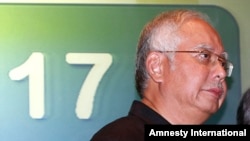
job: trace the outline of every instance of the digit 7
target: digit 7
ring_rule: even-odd
[[[87,119],[91,116],[93,108],[94,99],[99,83],[103,77],[103,76],[107,70],[108,70],[112,63],[112,57],[110,54],[106,53],[69,53],[67,54],[66,55],[66,62],[70,64],[80,65],[89,64],[93,64],[93,66],[88,74],[88,75],[83,83],[77,100],[76,107],[75,111],[78,118],[81,119]]]

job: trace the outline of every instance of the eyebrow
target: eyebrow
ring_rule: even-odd
[[[194,49],[205,49],[209,51],[213,51],[213,48],[211,46],[204,43],[200,43],[202,44],[198,44]]]
[[[224,52],[219,56],[224,55],[222,56],[226,59],[228,59],[228,53],[226,52]]]

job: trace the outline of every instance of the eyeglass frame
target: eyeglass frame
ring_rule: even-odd
[[[233,65],[230,61],[226,59],[226,56],[225,58],[213,52],[206,49],[202,49],[204,50],[200,50],[186,51],[158,51],[156,52],[165,53],[203,53],[205,51],[216,56],[217,57],[216,61],[217,60],[220,62],[223,60],[225,63],[227,67],[225,68],[222,66],[224,69],[227,75],[227,77],[231,77],[231,76],[233,69]]]

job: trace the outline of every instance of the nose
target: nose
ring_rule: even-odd
[[[215,77],[215,78],[220,80],[221,79],[225,79],[225,78],[227,75],[227,73],[224,67],[222,66],[220,61],[218,60],[217,60],[213,68],[214,68],[214,72],[213,70]]]

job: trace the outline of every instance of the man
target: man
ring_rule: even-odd
[[[211,26],[207,20],[207,16],[195,11],[182,9],[162,13],[145,26],[140,36],[137,50],[136,75],[136,87],[138,92],[141,97],[141,101],[134,101],[128,116],[119,119],[105,126],[93,136],[92,141],[140,141],[144,140],[144,124],[169,124],[173,125],[180,124],[202,124],[213,114],[220,108],[226,96],[227,90],[225,79],[226,76],[231,74],[232,68],[232,64],[226,60],[227,56],[220,37],[216,30]]]

